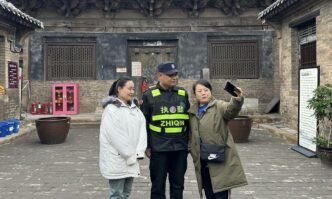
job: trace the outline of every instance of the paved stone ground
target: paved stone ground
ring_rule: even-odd
[[[31,133],[12,142],[0,145],[0,199],[82,199],[89,198],[97,199],[108,198],[109,187],[106,180],[100,176],[98,165],[98,128],[72,128],[65,143],[56,145],[41,145],[36,133]],[[317,157],[310,159],[289,149],[293,145],[284,140],[267,133],[259,129],[253,129],[250,142],[237,145],[249,182],[248,186],[232,190],[232,199],[332,199],[332,169],[322,165]],[[134,185],[134,191],[131,198],[136,199],[145,199],[149,198],[150,183],[148,173],[148,160],[143,160],[142,165],[142,176],[136,179]],[[199,198],[192,164],[189,156],[189,166],[186,174],[185,199],[192,199]]]

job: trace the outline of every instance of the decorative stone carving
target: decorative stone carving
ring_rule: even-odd
[[[241,14],[245,9],[250,8],[264,8],[273,3],[273,0],[212,0],[210,1],[213,7],[221,9],[221,10],[224,14],[229,15],[237,16]]]
[[[120,8],[120,4],[121,0],[95,0],[93,1],[95,5],[95,6],[103,11],[106,17],[110,17],[108,16],[114,17],[117,10],[118,11]]]
[[[10,44],[10,51],[13,53],[21,53],[23,49],[22,46],[22,45],[17,44],[14,39],[9,38],[7,39]]]
[[[222,12],[227,15],[239,15],[242,11],[240,4],[240,0],[215,0],[213,4],[214,7],[217,8],[221,9]]]
[[[119,9],[136,9],[148,17],[158,17],[170,7],[181,8],[188,12],[188,17],[198,17],[203,12],[205,8],[215,8],[219,9],[228,16],[239,16],[245,9],[252,8],[265,8],[276,0],[8,0],[23,11],[33,15],[35,15],[38,10],[45,6],[57,8],[57,11],[67,17],[74,17],[78,15],[87,8],[93,9],[96,7],[104,12],[106,17],[112,16],[112,18]]]
[[[200,13],[204,11],[204,9],[207,5],[210,0],[189,0],[185,1],[179,1],[175,4],[178,5],[180,7],[181,7],[187,11],[189,17],[198,17]]]
[[[58,12],[65,15],[65,17],[74,17],[80,14],[83,9],[85,9],[87,2],[87,0],[51,0],[53,4],[54,5],[58,8]]]
[[[156,17],[162,14],[162,12],[169,8],[172,3],[172,0],[135,0],[136,4],[134,4],[134,8],[138,9],[141,12],[145,15],[151,17]]]

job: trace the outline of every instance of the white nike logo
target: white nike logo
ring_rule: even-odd
[[[208,160],[212,160],[217,158],[217,154],[211,154],[208,156]]]

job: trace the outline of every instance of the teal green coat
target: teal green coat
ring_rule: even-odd
[[[193,105],[189,110],[191,132],[189,138],[189,149],[194,162],[195,170],[200,195],[202,198],[201,162],[200,164],[200,136],[203,143],[216,144],[223,144],[226,136],[226,132],[229,132],[227,124],[229,120],[237,116],[241,109],[243,101],[239,102],[235,100],[231,100],[229,103],[221,100],[217,100],[213,98],[208,105],[205,114],[200,118],[197,116],[198,104]],[[228,133],[228,137],[226,146],[226,160],[222,163],[208,163],[212,186],[214,193],[219,192],[246,185],[248,184],[245,175],[242,165],[233,140],[231,133]]]

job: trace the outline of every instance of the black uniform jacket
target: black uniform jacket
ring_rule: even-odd
[[[143,102],[141,106],[141,110],[145,116],[147,124],[148,142],[148,148],[151,148],[152,152],[176,151],[181,150],[188,150],[188,129],[189,131],[188,119],[185,119],[188,114],[188,109],[190,108],[190,104],[188,99],[188,95],[184,88],[177,86],[170,90],[165,90],[158,84],[154,86],[149,88],[143,95]],[[183,130],[180,132],[175,132],[171,133],[167,132],[166,133],[167,129],[179,129],[179,128]],[[152,118],[155,118],[159,116],[166,119],[161,119],[156,121]],[[159,133],[156,129],[160,129]],[[153,90],[156,90],[153,95]]]

